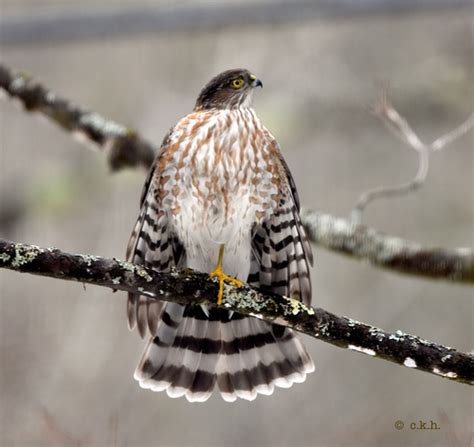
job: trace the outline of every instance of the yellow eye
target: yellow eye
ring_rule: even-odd
[[[243,78],[237,78],[239,79],[234,79],[231,83],[231,87],[235,89],[239,89],[244,85],[244,81]]]

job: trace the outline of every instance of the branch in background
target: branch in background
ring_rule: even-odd
[[[248,286],[241,288],[225,284],[223,307],[237,312],[289,327],[308,335],[339,347],[349,349],[443,377],[455,381],[474,385],[474,356],[398,331],[391,333],[346,317],[339,317],[319,308],[309,308],[298,301],[267,292],[263,293]],[[96,256],[71,254],[52,248],[43,248],[0,240],[0,268],[108,287],[117,290],[132,292],[161,300],[176,302],[182,304],[203,304],[216,306],[218,284],[206,274],[189,270],[161,273],[144,267],[113,259],[108,259]]]
[[[377,199],[399,196],[415,191],[423,185],[428,174],[430,157],[431,152],[438,151],[444,148],[466,133],[474,127],[474,113],[463,123],[452,131],[442,136],[430,144],[423,143],[408,123],[394,108],[388,100],[386,93],[386,89],[382,88],[378,99],[373,107],[373,113],[380,118],[389,129],[400,139],[411,148],[418,152],[418,170],[413,180],[394,187],[377,187],[362,194],[357,201],[355,206],[351,214],[351,219],[353,223],[358,224],[361,222],[363,212],[369,203]]]
[[[3,45],[34,44],[57,42],[61,44],[71,41],[106,39],[116,38],[123,39],[133,35],[156,34],[166,32],[212,31],[232,27],[256,27],[282,25],[293,22],[306,22],[310,20],[344,19],[358,17],[366,18],[370,15],[392,16],[396,14],[410,14],[421,12],[447,10],[451,11],[472,6],[471,0],[364,0],[353,1],[341,0],[307,0],[277,1],[269,2],[264,1],[242,2],[216,2],[193,5],[190,1],[177,8],[153,7],[151,2],[134,2],[132,7],[117,8],[117,2],[105,8],[85,8],[79,7],[57,8],[43,13],[35,11],[28,14],[4,15],[0,29],[0,40]]]
[[[374,229],[352,223],[342,219],[308,210],[303,210],[301,218],[311,241],[331,250],[371,262],[375,266],[382,267],[403,273],[426,277],[466,283],[474,283],[474,254],[472,249],[465,248],[453,250],[441,248],[424,248],[418,244],[383,234]],[[11,97],[19,100],[27,110],[35,110],[49,117],[64,130],[72,132],[78,127],[83,126],[82,134],[101,149],[109,139],[115,142],[111,164],[115,169],[140,165],[149,167],[153,160],[154,149],[152,144],[144,140],[136,133],[126,135],[126,128],[95,113],[85,112],[65,99],[60,99],[48,89],[22,74],[12,74],[12,70],[0,63],[0,85]],[[57,119],[64,115],[63,111],[72,125],[64,125],[64,119]],[[93,128],[84,127],[84,121],[90,124],[92,120],[84,117],[93,117]],[[445,141],[449,135],[453,138],[457,136],[454,132],[443,137]],[[39,102],[44,105],[32,107]],[[461,126],[457,132],[465,131]]]
[[[454,281],[469,284],[474,284],[474,254],[472,249],[460,248],[452,250],[444,248],[424,247],[417,243],[390,236],[371,228],[361,225],[354,224],[347,220],[320,213],[302,208],[301,217],[310,240],[330,250],[339,252],[361,260],[368,261],[375,266],[421,277]]]
[[[0,86],[10,97],[18,99],[28,112],[36,111],[46,116],[63,129],[74,134],[82,141],[88,142],[107,152],[109,163],[112,170],[118,170],[124,167],[134,167],[141,166],[147,168],[151,165],[154,158],[155,151],[153,146],[141,138],[135,131],[105,118],[96,113],[88,111],[57,95],[34,80],[25,73],[14,72],[4,65],[0,63]]]

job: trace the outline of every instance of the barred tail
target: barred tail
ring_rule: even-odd
[[[282,326],[270,324],[253,318],[231,313],[222,309],[209,309],[197,306],[183,306],[173,303],[168,303],[163,310],[155,337],[149,340],[135,373],[135,377],[143,388],[167,392],[168,396],[175,398],[185,396],[190,402],[203,402],[209,398],[216,383],[224,400],[231,402],[238,398],[253,400],[260,394],[269,395],[273,393],[275,386],[287,388],[294,383],[304,382],[307,374],[314,370],[314,365],[301,342],[291,330]]]

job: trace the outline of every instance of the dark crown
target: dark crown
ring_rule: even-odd
[[[263,85],[248,69],[232,69],[223,72],[213,78],[201,91],[196,102],[195,109],[210,109],[215,108],[219,109],[230,108],[237,108],[245,104],[248,95],[254,87]]]

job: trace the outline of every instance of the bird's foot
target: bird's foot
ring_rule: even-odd
[[[243,287],[244,283],[224,273],[220,265],[219,265],[208,275],[212,278],[217,277],[219,280],[219,287],[217,304],[219,305],[222,304],[223,295],[223,291],[224,281],[226,281],[232,284],[237,287]]]

